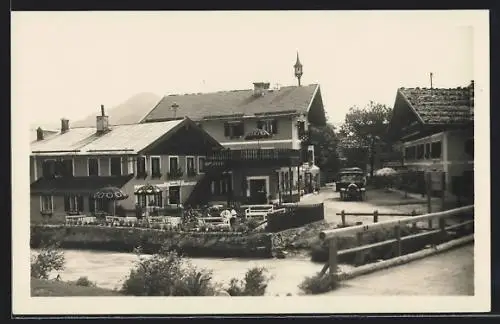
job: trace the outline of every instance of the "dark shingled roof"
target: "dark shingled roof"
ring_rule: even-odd
[[[65,177],[48,179],[46,178],[41,178],[30,185],[30,194],[58,194],[73,193],[90,194],[103,187],[112,186],[120,188],[133,178],[133,174],[125,176],[111,176],[89,177]]]
[[[316,84],[304,86],[285,86],[277,90],[269,89],[263,96],[255,97],[252,89],[246,90],[241,90],[223,91],[212,93],[208,93],[177,95],[172,95],[166,96],[144,117],[143,122],[170,119],[174,118],[174,112],[171,107],[175,102],[178,106],[176,117],[186,116],[193,120],[197,120],[227,116],[238,116],[259,114],[280,113],[296,111],[305,113],[309,107],[316,91],[320,86]]]
[[[448,89],[436,88],[401,88],[398,90],[413,108],[418,115],[425,124],[461,124],[473,121],[474,119],[473,82],[469,87]]]

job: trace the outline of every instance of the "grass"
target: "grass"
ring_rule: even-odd
[[[47,280],[31,278],[31,297],[52,297],[75,296],[123,296],[119,292],[112,290],[102,288],[87,286],[80,286],[75,283],[51,280]]]

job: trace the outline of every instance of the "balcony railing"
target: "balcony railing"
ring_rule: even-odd
[[[257,161],[267,160],[268,161],[289,161],[294,160],[298,161],[300,158],[300,151],[291,149],[249,149],[233,150],[228,149],[220,151],[214,152],[211,155],[207,156],[207,162],[214,164],[216,164],[219,162],[234,162]]]

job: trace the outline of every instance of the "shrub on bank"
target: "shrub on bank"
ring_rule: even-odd
[[[301,291],[308,295],[313,294],[318,294],[325,293],[334,289],[338,288],[338,282],[333,280],[331,276],[326,274],[322,275],[321,273],[317,273],[317,274],[311,277],[306,277],[298,286]]]
[[[180,257],[176,252],[168,251],[163,247],[160,252],[147,259],[140,256],[140,249],[137,250],[139,260],[126,279],[120,291],[125,295],[142,296],[213,296],[222,289],[222,284],[212,281],[212,270],[197,268],[188,261]],[[264,295],[270,278],[265,275],[266,269],[262,268],[252,268],[246,274],[244,280],[231,279],[228,292],[230,296],[259,296]]]
[[[50,274],[54,271],[60,271],[64,269],[65,261],[64,253],[59,249],[57,244],[53,242],[47,243],[42,243],[40,250],[37,254],[31,256],[30,268],[31,276],[32,278],[41,279],[48,279]]]
[[[77,286],[88,287],[95,287],[96,285],[96,284],[89,280],[88,277],[84,276],[80,277],[75,281],[75,283]]]
[[[273,278],[267,275],[267,270],[262,267],[254,267],[247,271],[243,280],[241,280],[234,278],[230,279],[229,287],[227,290],[230,296],[264,296],[268,283],[271,279]]]

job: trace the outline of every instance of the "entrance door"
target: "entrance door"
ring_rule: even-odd
[[[180,204],[180,186],[171,186],[168,191],[169,199],[169,204],[173,204],[177,205]]]
[[[267,197],[268,193],[266,191],[266,180],[264,179],[251,179],[250,181],[249,179],[250,198],[250,202],[253,204],[267,204]]]

